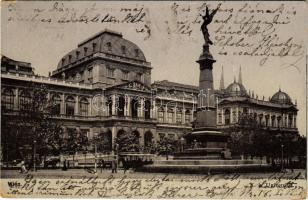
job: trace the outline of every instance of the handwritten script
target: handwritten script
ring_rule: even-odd
[[[80,24],[84,25],[99,24],[128,27],[134,27],[135,32],[146,40],[152,37],[153,32],[159,33],[160,37],[168,37],[175,34],[184,37],[198,37],[202,38],[200,28],[202,17],[205,11],[206,5],[212,9],[219,7],[218,11],[209,29],[212,40],[218,51],[217,53],[222,56],[254,57],[257,58],[260,66],[265,66],[269,59],[278,58],[278,59],[287,58],[289,62],[285,65],[294,67],[299,71],[297,64],[304,56],[305,50],[303,42],[294,37],[294,33],[295,29],[301,30],[298,20],[298,12],[295,7],[286,3],[278,3],[272,4],[256,2],[232,4],[228,3],[219,3],[215,5],[203,3],[165,2],[160,8],[145,3],[127,4],[114,6],[104,3],[96,3],[86,2],[78,6],[69,2],[52,2],[46,6],[30,7],[23,7],[18,4],[12,3],[7,6],[7,14],[4,19],[9,23],[21,22],[42,25],[50,25],[64,26],[72,24]],[[161,15],[156,15],[158,11]]]
[[[219,48],[218,54],[224,56],[259,57],[259,66],[264,66],[270,58],[293,58],[294,62],[289,64],[296,67],[296,63],[303,58],[304,52],[304,45],[290,34],[293,31],[287,32],[282,30],[288,30],[296,23],[295,19],[298,14],[294,7],[282,3],[278,3],[270,7],[265,3],[244,3],[235,7],[228,6],[224,4],[218,4],[219,10],[211,25],[212,27],[210,33],[213,39],[215,46]],[[196,25],[201,25],[202,19],[199,13],[203,13],[206,3],[196,8],[192,8],[192,6],[175,3],[171,7],[172,12],[176,17],[176,21],[178,29],[173,31],[181,34],[190,36],[195,30],[200,31]],[[191,10],[197,10],[197,14]]]
[[[262,198],[301,198],[306,195],[305,180],[299,179],[297,175],[286,177],[282,175],[277,175],[273,174],[267,178],[251,177],[243,179],[240,174],[231,174],[227,175],[222,175],[218,176],[214,175],[194,176],[190,177],[182,176],[171,176],[167,175],[163,176],[154,175],[146,179],[133,179],[129,178],[125,175],[116,178],[112,175],[103,178],[95,176],[91,177],[86,177],[79,179],[35,179],[32,175],[28,175],[23,179],[4,179],[2,183],[2,192],[5,191],[5,196],[23,197],[32,196],[48,197],[52,196],[63,197],[94,197],[143,198]]]

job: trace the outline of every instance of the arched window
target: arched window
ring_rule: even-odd
[[[80,99],[79,107],[80,115],[83,116],[88,116],[88,111],[89,103],[87,99],[87,98],[84,97]]]
[[[117,111],[119,117],[123,117],[124,115],[125,102],[125,98],[123,96],[119,96],[118,101],[118,106],[116,107]]]
[[[132,98],[131,103],[131,109],[132,117],[134,118],[138,117],[138,100],[136,98]]]
[[[282,117],[280,116],[278,116],[277,119],[277,127],[280,128],[281,126],[281,121]]]
[[[265,118],[265,125],[267,128],[269,121],[269,115],[266,115]]]
[[[230,110],[228,109],[226,109],[224,114],[225,116],[225,123],[226,125],[230,124]]]
[[[74,116],[75,110],[75,101],[74,97],[70,96],[69,95],[66,99],[65,106],[66,104],[66,115],[69,116]]]
[[[2,107],[8,110],[13,110],[14,106],[14,93],[12,89],[5,89],[2,94]]]
[[[24,90],[23,89],[20,93],[19,100],[19,106],[20,110],[29,110],[31,107],[31,98],[30,93]]]
[[[262,123],[263,118],[263,114],[259,114],[259,124],[262,125],[263,125],[263,121]]]
[[[54,96],[53,94],[52,101],[52,114],[55,115],[60,115],[61,111],[61,99],[59,95],[55,94]]]
[[[112,97],[110,96],[109,95],[107,103],[108,109],[109,113],[108,111],[109,116],[112,116]]]
[[[149,131],[145,133],[144,138],[144,146],[147,147],[151,146],[152,144],[153,138],[153,134]]]
[[[233,111],[232,114],[233,119],[232,120],[233,123],[236,123],[236,111]]]
[[[151,104],[150,100],[146,100],[145,102],[144,109],[144,115],[145,119],[150,119],[150,116]]]

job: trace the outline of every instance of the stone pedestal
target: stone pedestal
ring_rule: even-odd
[[[196,114],[196,118],[193,124],[193,132],[189,133],[185,137],[189,148],[177,156],[180,158],[191,157],[197,156],[200,159],[208,159],[212,158],[217,159],[224,158],[223,152],[226,152],[228,135],[219,131],[217,128],[216,99],[214,92],[213,81],[213,72],[212,72],[214,60],[212,55],[209,50],[209,45],[203,45],[203,50],[197,62],[200,66],[199,87],[198,105]],[[193,149],[198,149],[198,156],[196,153]]]

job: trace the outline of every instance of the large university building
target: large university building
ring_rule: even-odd
[[[2,56],[1,65],[1,74],[2,110],[7,114],[20,111],[23,102],[31,96],[25,86],[27,82],[42,83],[48,87],[48,98],[54,103],[53,118],[61,123],[65,132],[75,129],[89,138],[102,133],[109,139],[111,145],[114,145],[114,139],[118,135],[130,132],[139,136],[139,144],[145,147],[165,136],[177,139],[182,138],[183,134],[191,132],[194,126],[194,116],[200,94],[198,87],[179,83],[170,82],[166,80],[151,82],[151,63],[147,61],[142,51],[136,44],[123,38],[121,33],[105,30],[79,43],[77,48],[66,54],[59,62],[57,68],[46,77],[35,75],[30,63],[21,62]],[[296,121],[297,109],[288,94],[279,90],[268,101],[246,90],[242,82],[241,73],[238,79],[225,88],[223,78],[223,74],[219,90],[215,90],[215,97],[218,103],[217,112],[217,125],[222,129],[237,125],[241,117],[245,114],[253,115],[263,127],[273,130],[282,130],[292,132],[297,132]]]

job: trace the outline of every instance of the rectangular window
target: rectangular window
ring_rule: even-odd
[[[177,113],[176,122],[177,124],[181,124],[182,120],[182,115],[183,114],[179,113],[180,111]]]
[[[114,77],[114,69],[110,68],[107,67],[107,77]]]
[[[124,80],[128,80],[129,72],[127,71],[122,71],[122,79]]]
[[[190,123],[190,116],[192,116],[188,113],[186,113],[185,116],[185,123],[188,124]]]
[[[222,122],[222,114],[220,112],[218,118],[218,123],[221,124]]]
[[[164,122],[164,112],[163,111],[159,111],[158,114],[158,121],[162,123]]]
[[[143,82],[143,79],[142,81],[143,77],[143,74],[141,73],[137,73],[136,75],[136,79],[141,82]]]
[[[92,68],[89,68],[88,71],[88,77],[91,78],[93,77]]]
[[[168,123],[173,123],[173,112],[168,112]]]

